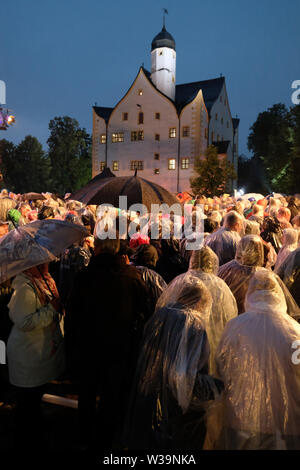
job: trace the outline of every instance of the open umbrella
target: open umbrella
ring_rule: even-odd
[[[115,207],[119,207],[119,196],[127,196],[127,207],[137,203],[145,205],[150,213],[152,204],[158,204],[160,205],[164,203],[170,206],[179,203],[176,197],[164,188],[148,180],[135,176],[127,176],[110,178],[104,182],[96,194],[95,194],[88,200],[88,204],[111,204]]]
[[[77,241],[88,235],[88,231],[83,226],[55,219],[49,219],[47,220],[38,220],[17,228],[0,238],[0,283],[1,283],[23,271],[37,265],[52,261],[68,247]]]
[[[91,180],[83,187],[75,192],[69,195],[68,200],[73,200],[82,202],[86,204],[89,204],[90,199],[94,196],[105,183],[112,178],[115,178],[115,176],[107,166],[102,172],[97,175]]]
[[[25,193],[22,195],[22,199],[23,201],[32,200],[44,200],[46,199],[45,196],[39,193],[31,192],[27,193]]]

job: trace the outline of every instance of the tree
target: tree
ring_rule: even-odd
[[[15,151],[16,147],[13,143],[5,139],[0,139],[0,163],[1,183],[1,187],[6,187],[15,191],[13,174],[14,174]]]
[[[50,136],[47,142],[49,146],[49,157],[51,161],[52,171],[53,190],[63,195],[67,192],[72,192],[83,186],[91,177],[91,140],[90,136],[85,130],[80,128],[77,121],[67,116],[62,117],[55,117],[49,124]]]
[[[267,181],[263,164],[259,157],[248,158],[244,155],[240,155],[238,161],[238,188],[244,189],[245,193],[250,193],[254,192],[256,193],[267,194],[271,192],[270,188]]]
[[[219,159],[216,146],[210,145],[207,149],[205,153],[206,158],[202,160],[198,157],[195,162],[195,170],[198,176],[194,178],[191,178],[191,185],[192,189],[195,194],[201,193],[207,196],[217,196],[225,192],[226,187],[230,179],[236,179],[237,176],[234,170],[234,166],[225,158]]]
[[[10,142],[3,140],[1,142],[0,152],[2,161],[1,167],[5,186],[14,191],[22,193],[32,191],[37,192],[46,191],[49,187],[50,163],[38,139],[29,135],[24,138],[17,147]]]
[[[299,111],[297,106],[288,110],[284,104],[276,104],[264,112],[259,114],[257,119],[250,129],[251,132],[248,138],[248,149],[253,152],[255,159],[261,160],[270,186],[272,190],[285,193],[291,193],[295,191],[297,186],[297,178],[299,178],[299,137]]]

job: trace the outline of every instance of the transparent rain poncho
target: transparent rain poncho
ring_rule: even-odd
[[[277,274],[281,264],[282,264],[292,251],[296,250],[298,246],[298,231],[293,229],[284,229],[283,232],[282,242],[282,246],[279,251],[274,269],[274,270]]]
[[[208,375],[209,346],[205,329],[205,323],[210,314],[212,301],[208,290],[198,278],[192,277],[184,289],[180,290],[175,301],[156,311],[145,326],[141,352],[138,363],[130,408],[125,429],[125,444],[130,448],[179,448],[192,447],[200,448],[205,435],[205,428],[203,424],[206,409],[214,399],[219,398],[222,387],[222,382]]]
[[[219,259],[220,266],[228,262],[234,258],[236,251],[237,246],[241,238],[239,233],[228,229],[225,227],[223,227],[218,230],[212,233],[206,237],[204,244],[212,249],[217,255]]]
[[[290,253],[290,254],[280,266],[278,270],[278,274],[285,284],[294,298],[300,308],[300,247],[294,251]]]
[[[160,297],[155,308],[161,308],[175,301],[180,292],[184,291],[186,285],[188,285],[192,282],[194,277],[200,279],[208,289],[212,297],[212,307],[211,314],[206,317],[205,327],[208,337],[210,347],[209,370],[210,374],[216,374],[216,370],[214,357],[217,346],[226,324],[229,320],[237,315],[237,305],[234,296],[225,282],[217,276],[219,264],[217,255],[208,247],[203,247],[202,249],[192,252],[188,272],[178,276],[169,284]]]
[[[238,245],[235,259],[220,267],[218,274],[219,277],[224,280],[231,290],[235,297],[238,307],[238,313],[240,314],[244,312],[244,302],[249,282],[253,274],[258,270],[263,269],[262,267],[264,262],[264,252],[262,240],[256,235],[247,235],[241,239]]]
[[[287,307],[284,295],[275,277],[270,271],[256,272],[251,279],[245,302],[246,312],[229,322],[220,341],[216,357],[219,375],[225,383],[223,428],[218,448],[227,449],[300,449],[300,378],[299,353],[300,325],[287,314]]]

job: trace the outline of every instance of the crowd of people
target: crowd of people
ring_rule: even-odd
[[[58,219],[85,226],[87,236],[68,248],[54,261],[30,268],[0,285],[0,338],[7,346],[8,379],[16,398],[15,445],[29,446],[33,437],[43,446],[43,421],[40,407],[46,384],[54,380],[67,379],[78,386],[79,444],[82,449],[300,449],[300,196],[279,196],[240,198],[227,195],[211,198],[198,195],[191,208],[192,215],[200,214],[203,222],[203,245],[194,251],[189,249],[183,226],[179,237],[175,217],[160,214],[152,223],[157,225],[158,237],[151,238],[151,227],[143,228],[141,213],[126,214],[128,224],[134,222],[137,230],[131,237],[112,230],[123,215],[116,209],[114,218],[109,210],[104,212],[93,206],[48,193],[32,199],[3,190],[0,195],[0,243],[10,231],[36,220]],[[167,227],[171,236],[165,237]]]

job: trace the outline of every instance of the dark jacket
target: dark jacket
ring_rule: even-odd
[[[118,363],[121,357],[131,358],[136,353],[135,349],[142,331],[145,321],[149,315],[145,300],[148,295],[147,289],[139,273],[135,267],[126,265],[121,257],[117,255],[100,254],[92,258],[88,266],[77,275],[67,309],[65,321],[65,335],[68,357],[73,361],[72,370],[82,364],[84,368],[88,365],[91,371],[102,365],[109,368],[111,363]]]

